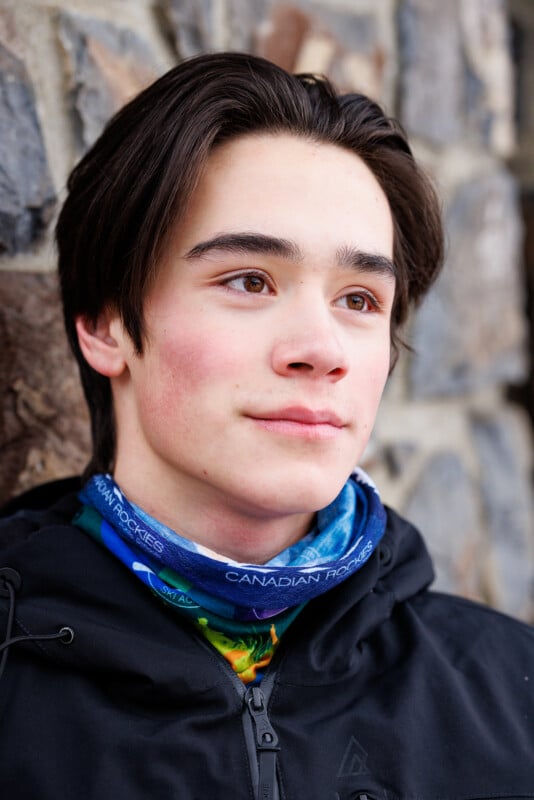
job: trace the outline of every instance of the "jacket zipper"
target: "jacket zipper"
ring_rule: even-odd
[[[277,766],[278,738],[272,726],[267,712],[265,696],[260,686],[253,686],[246,690],[245,699],[246,705],[252,718],[255,735],[255,743],[259,766],[258,790],[257,795],[258,800],[274,800],[278,795],[277,775],[276,770]]]
[[[255,800],[280,800],[280,791],[277,773],[278,738],[271,724],[267,710],[268,701],[274,684],[275,676],[273,665],[276,655],[266,671],[260,685],[247,688],[228,663],[204,638],[200,633],[196,633],[197,641],[224,669],[243,704],[242,722],[249,759]]]

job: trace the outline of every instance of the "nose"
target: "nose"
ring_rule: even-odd
[[[348,359],[343,345],[335,328],[335,323],[323,308],[315,315],[305,314],[300,316],[294,309],[288,324],[281,325],[280,332],[272,350],[272,366],[275,372],[281,375],[290,377],[300,375],[312,378],[327,377],[332,383],[341,379],[348,373]]]

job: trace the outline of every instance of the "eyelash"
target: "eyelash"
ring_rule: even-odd
[[[365,309],[350,309],[347,305],[347,310],[359,311],[362,313],[367,313],[370,311],[377,311],[381,310],[381,304],[375,296],[370,292],[366,290],[358,290],[360,291],[349,292],[337,300],[342,300],[350,298],[363,298],[367,306]]]
[[[272,285],[268,279],[263,273],[255,271],[248,271],[224,278],[221,282],[221,285],[230,290],[245,294],[256,294],[264,296],[266,294],[264,290],[265,288],[269,289],[269,293],[273,291]],[[380,302],[372,292],[363,289],[358,291],[349,292],[336,300],[336,305],[341,300],[347,299],[353,297],[363,298],[367,306],[365,309],[351,309],[346,306],[347,310],[352,310],[361,313],[367,313],[374,311],[379,311],[382,307]],[[247,279],[257,279],[263,283],[260,291],[256,292],[249,292],[244,289],[237,289],[231,286],[232,282]]]
[[[266,288],[273,290],[266,276],[259,272],[247,271],[248,272],[241,273],[225,278],[221,283],[223,286],[235,291],[241,292],[247,294],[264,294],[263,289]],[[257,279],[263,282],[262,291],[258,292],[248,292],[243,289],[235,289],[230,285],[232,282],[247,279]]]

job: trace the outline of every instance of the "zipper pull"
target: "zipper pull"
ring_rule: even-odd
[[[246,698],[247,706],[253,720],[256,737],[256,748],[258,753],[259,769],[259,777],[258,800],[274,800],[277,780],[276,775],[277,751],[279,751],[278,738],[270,722],[265,705],[264,695],[259,686],[253,686],[247,691]]]

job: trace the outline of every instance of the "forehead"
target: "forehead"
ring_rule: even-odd
[[[387,198],[370,169],[356,153],[335,145],[317,142],[290,134],[257,134],[237,138],[217,148],[208,159],[184,216],[175,230],[175,238],[182,251],[190,250],[201,239],[227,232],[248,231],[287,238],[297,242],[302,250],[323,253],[346,245],[391,256],[393,247],[393,226]]]

